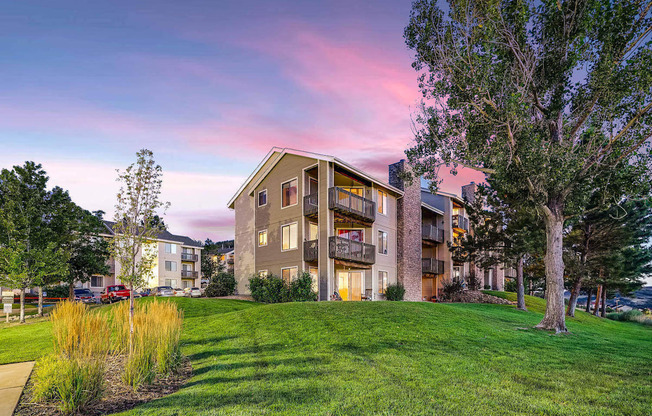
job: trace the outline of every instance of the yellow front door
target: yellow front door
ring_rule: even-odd
[[[359,271],[338,271],[338,292],[343,301],[361,301],[362,289],[363,272]]]

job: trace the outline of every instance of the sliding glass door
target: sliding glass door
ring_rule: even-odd
[[[337,271],[339,294],[343,301],[358,301],[362,300],[362,291],[363,271]]]

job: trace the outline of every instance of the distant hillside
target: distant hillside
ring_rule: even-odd
[[[635,292],[632,297],[628,297],[618,296],[607,301],[608,306],[615,306],[617,302],[619,306],[625,305],[637,309],[652,308],[652,286],[647,286]],[[577,299],[579,304],[586,304],[586,296],[581,296]],[[591,297],[594,301],[595,296]]]

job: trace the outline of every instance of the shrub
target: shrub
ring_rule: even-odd
[[[137,333],[134,327],[134,336],[132,348],[126,359],[124,371],[122,375],[122,381],[136,391],[144,384],[150,384],[154,379],[156,374],[155,367],[156,363],[155,356],[155,352],[150,343],[148,331],[140,327]]]
[[[448,281],[444,281],[442,287],[442,297],[446,300],[453,300],[457,296],[461,294],[464,290],[464,286],[462,282],[458,280],[452,280]]]
[[[296,280],[292,281],[289,286],[289,293],[288,300],[294,302],[317,301],[317,293],[313,289],[313,280],[311,275],[307,272],[303,272],[299,274]]]
[[[616,312],[607,314],[606,318],[613,320],[627,322],[634,322],[641,323],[645,325],[652,325],[652,318],[648,317],[638,310],[633,309],[625,312]]]
[[[396,284],[388,285],[386,289],[385,294],[386,300],[391,301],[402,301],[404,298],[405,290],[404,286],[399,283]]]
[[[205,293],[207,297],[214,297],[229,296],[234,294],[237,283],[233,274],[221,272],[212,278],[210,282],[206,288]]]
[[[69,286],[65,285],[57,285],[53,286],[48,286],[43,288],[43,290],[47,295],[48,298],[62,298],[66,299],[70,296],[69,290]]]
[[[504,291],[508,292],[512,292],[516,293],[518,289],[518,285],[516,279],[505,279]]]
[[[109,326],[104,316],[90,312],[88,306],[77,302],[63,301],[58,304],[52,313],[52,330],[54,342],[54,349],[56,353],[64,355],[70,358],[85,358],[103,356],[108,352],[110,332]]]

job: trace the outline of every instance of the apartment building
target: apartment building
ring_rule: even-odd
[[[175,235],[165,230],[157,236],[156,240],[146,246],[143,250],[148,250],[154,253],[153,275],[146,283],[144,288],[152,288],[158,286],[170,286],[174,288],[199,287],[201,275],[201,252],[204,245],[186,236]],[[98,293],[108,286],[123,283],[116,277],[120,272],[120,263],[113,259],[109,259],[110,273],[105,276],[96,275],[91,277],[91,281],[82,285]],[[110,221],[104,221],[106,231],[102,236],[110,240],[114,235],[113,227],[114,223]]]
[[[273,148],[232,198],[228,205],[235,213],[234,273],[238,284],[238,294],[248,294],[248,279],[255,274],[280,276],[289,281],[301,271],[310,272],[320,300],[382,300],[387,285],[400,282],[406,287],[406,300],[429,300],[438,295],[443,279],[468,277],[470,265],[453,263],[447,243],[470,231],[464,201],[458,196],[441,192],[433,194],[415,181],[404,183],[402,173],[409,169],[404,160],[389,166],[389,183],[378,180],[359,169],[335,157],[290,149]]]

